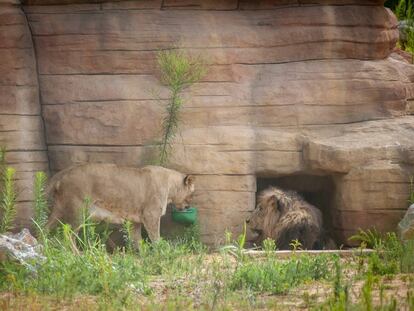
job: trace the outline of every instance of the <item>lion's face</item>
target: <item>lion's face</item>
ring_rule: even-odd
[[[191,203],[193,194],[195,190],[194,180],[194,176],[189,175],[184,178],[184,179],[182,187],[178,189],[176,194],[172,201],[172,202],[178,210],[182,210],[186,208]]]
[[[285,199],[282,192],[273,188],[273,191],[268,191],[263,192],[258,199],[258,203],[247,222],[249,228],[252,233],[250,238],[253,240],[262,240],[262,238],[269,235],[269,229],[274,227],[279,221],[286,211],[286,204]]]

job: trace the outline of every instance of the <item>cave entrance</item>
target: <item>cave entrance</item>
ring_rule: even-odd
[[[337,240],[334,234],[332,220],[333,207],[335,191],[335,185],[332,176],[325,176],[305,174],[297,174],[295,175],[290,175],[278,177],[257,177],[257,194],[271,186],[275,186],[287,190],[292,190],[297,192],[308,202],[321,210],[323,217],[324,228],[329,236],[336,242]]]

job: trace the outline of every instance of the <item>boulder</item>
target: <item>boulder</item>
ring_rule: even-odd
[[[0,261],[13,260],[18,262],[34,272],[36,264],[46,259],[42,254],[42,247],[37,241],[30,233],[28,229],[23,229],[20,233],[14,234],[6,234],[0,235]]]

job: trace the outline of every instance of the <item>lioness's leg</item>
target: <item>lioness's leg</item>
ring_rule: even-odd
[[[152,242],[156,242],[160,237],[160,217],[161,216],[157,217],[150,216],[146,217],[144,215],[143,224],[147,232],[149,237]]]
[[[131,239],[133,240],[134,246],[134,247],[138,249],[139,247],[140,242],[142,238],[141,235],[141,224],[139,223],[134,223],[133,226],[132,234]]]

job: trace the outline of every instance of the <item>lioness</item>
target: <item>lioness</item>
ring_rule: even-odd
[[[143,224],[152,242],[159,240],[160,234],[160,217],[166,213],[167,204],[172,203],[179,209],[184,209],[190,202],[194,189],[194,176],[186,175],[176,171],[156,166],[147,166],[142,168],[122,167],[112,164],[84,164],[67,168],[53,176],[49,183],[46,191],[53,200],[53,208],[47,224],[49,229],[55,226],[58,221],[71,224],[74,229],[80,225],[82,202],[88,196],[91,200],[89,211],[92,220],[96,222],[103,221],[112,224],[122,224],[126,220],[132,221],[134,228],[132,238],[137,245],[141,237],[141,224]]]
[[[265,238],[271,238],[276,241],[276,244],[279,249],[290,249],[290,243],[294,240],[298,240],[304,249],[322,249],[324,242],[322,223],[322,215],[319,209],[305,201],[300,195],[293,191],[285,191],[276,187],[270,187],[259,194],[257,207],[247,221],[249,228],[254,236],[250,237],[257,243],[261,243]]]

